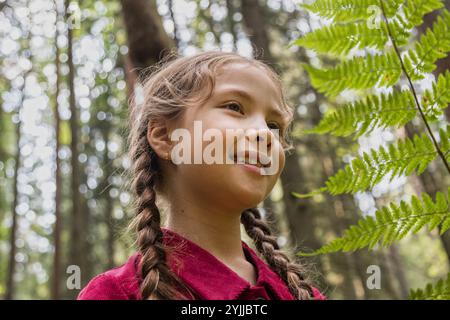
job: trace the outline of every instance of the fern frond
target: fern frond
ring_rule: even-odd
[[[424,73],[432,72],[436,67],[435,63],[438,59],[446,57],[447,54],[450,50],[450,14],[448,10],[443,10],[441,14],[434,23],[432,29],[427,29],[424,35],[421,36],[420,41],[415,44],[415,48],[408,51],[402,58],[404,62],[406,70],[411,80],[416,81],[424,78]]]
[[[426,116],[429,121],[433,121],[437,120],[440,115],[442,115],[444,109],[447,108],[450,103],[450,72],[448,69],[444,74],[440,74],[437,81],[432,84],[432,90],[425,90],[422,96],[421,101],[424,111]]]
[[[337,95],[345,89],[366,89],[374,86],[383,87],[388,87],[394,85],[398,80],[402,74],[402,70],[400,62],[394,50],[390,50],[384,54],[374,55],[368,55],[364,57],[357,57],[341,63],[334,67],[321,69],[306,65],[304,66],[310,76],[312,85],[320,92],[332,97]],[[434,70],[436,60],[445,56],[450,49],[450,14],[447,10],[443,10],[442,14],[433,25],[433,29],[426,32],[416,44],[414,49],[409,50],[402,58],[404,62],[407,73],[413,81],[422,79],[424,73],[430,72]]]
[[[409,299],[414,300],[450,300],[450,272],[445,279],[440,279],[434,286],[431,284],[427,284],[425,288],[421,289],[411,290],[409,295]]]
[[[353,159],[351,163],[338,171],[334,176],[329,177],[325,184],[327,186],[317,189],[321,192],[326,191],[332,195],[336,195],[346,193],[354,193],[374,187],[384,177],[390,174],[390,180],[403,174],[408,175],[415,171],[420,175],[426,168],[438,155],[432,140],[425,134],[419,136],[415,135],[412,140],[407,138],[399,141],[395,144],[390,144],[388,148],[380,147],[378,151],[371,149],[370,153],[363,152],[362,157]],[[441,144],[440,149],[445,154],[446,159],[450,159],[450,124],[446,130],[439,130]],[[307,195],[297,194],[305,198]]]
[[[375,245],[379,244],[383,247],[389,247],[394,241],[398,241],[405,237],[409,233],[414,234],[422,229],[427,224],[430,231],[434,229],[441,224],[441,233],[446,232],[450,226],[448,222],[444,227],[444,223],[450,219],[450,187],[447,191],[447,197],[441,192],[437,192],[434,203],[429,195],[425,192],[421,194],[421,200],[416,196],[412,196],[410,203],[406,203],[403,199],[399,204],[391,203],[375,212],[375,217],[369,216],[360,219],[357,224],[344,231],[343,236],[334,240],[317,250],[311,253],[297,253],[303,256],[310,256],[341,251],[345,252],[357,250],[366,247],[372,249]]]
[[[400,63],[394,51],[381,55],[369,55],[365,57],[356,57],[350,60],[343,62],[332,68],[321,69],[313,67],[309,65],[304,65],[311,79],[312,85],[320,92],[328,96],[332,97],[336,96],[345,89],[365,89],[376,85],[389,87],[395,84],[401,76],[402,72]]]
[[[374,128],[378,127],[401,126],[412,120],[415,116],[417,112],[417,108],[415,107],[414,98],[410,90],[396,91],[389,94],[375,95],[371,95],[359,101],[342,106],[326,114],[315,128],[308,130],[302,131],[302,133],[311,134],[309,133],[321,134],[330,133],[336,136],[348,136],[354,134],[355,139],[363,134],[370,133]]]
[[[329,133],[335,136],[347,136],[355,134],[354,139],[356,139],[363,134],[369,133],[377,127],[384,128],[392,126],[397,127],[404,125],[415,117],[417,113],[414,98],[410,90],[402,90],[387,94],[375,95],[371,95],[361,100],[341,106],[327,113],[316,127],[308,130],[301,131],[300,134],[322,134]],[[428,121],[436,121],[450,102],[450,71],[446,71],[445,74],[441,74],[438,78],[437,82],[433,82],[432,86],[432,90],[426,90],[423,94],[421,99],[423,110]]]
[[[385,21],[380,21],[378,26],[372,26],[367,20],[348,23],[332,24],[316,30],[307,34],[303,37],[298,39],[288,46],[295,44],[310,49],[314,50],[319,53],[324,53],[339,56],[345,56],[352,48],[360,48],[373,47],[377,49],[382,49],[389,40],[389,32]],[[395,14],[389,22],[392,35],[396,42],[397,46],[402,46],[406,44],[411,34],[410,30],[414,27],[422,23],[422,16],[434,10],[442,7],[443,3],[438,0],[422,0],[418,1],[408,1],[403,10],[403,14]]]
[[[378,12],[374,9],[379,8],[379,0],[317,0],[311,4],[302,4],[301,6],[311,12],[325,18],[332,19],[336,22],[350,22],[358,20],[366,20],[374,16]],[[387,9],[386,13],[388,17],[392,17],[403,2],[403,0],[385,0]]]
[[[412,24],[413,26],[417,26],[423,23],[423,16],[431,12],[444,6],[442,0],[417,0],[413,1],[408,1],[404,4],[403,9],[404,15],[406,20]]]
[[[447,125],[447,129],[445,130],[442,128],[439,129],[439,134],[441,146],[441,151],[442,151],[445,158],[445,160],[450,161],[450,125]]]
[[[363,48],[371,46],[377,49],[382,49],[389,40],[389,36],[385,22],[381,22],[379,28],[372,28],[364,21],[361,22],[333,25],[323,27],[307,34],[303,37],[296,40],[294,44],[310,49],[314,50],[319,53],[324,53],[339,56],[345,56],[354,48]],[[397,26],[393,28],[395,36],[400,45],[406,44],[411,33],[397,21],[393,23]]]

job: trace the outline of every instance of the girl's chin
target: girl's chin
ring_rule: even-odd
[[[209,182],[213,190],[207,190],[230,195],[230,201],[234,202],[240,207],[250,208],[255,206],[265,199],[267,195],[273,187],[274,182],[271,175],[260,175],[256,172],[245,167],[245,165],[235,164],[230,165],[217,165],[205,166],[191,174],[192,179],[198,179],[205,180],[205,184]]]
[[[263,201],[266,195],[260,187],[246,187],[242,186],[236,186],[232,192],[232,197],[229,201],[234,201],[243,207],[246,208],[256,207],[261,201]]]

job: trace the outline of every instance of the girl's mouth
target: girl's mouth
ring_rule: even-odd
[[[234,162],[231,163],[241,166],[242,168],[257,174],[260,175],[266,175],[266,173],[271,164],[271,158],[255,151],[247,151],[244,153],[239,155],[231,153],[227,157]]]
[[[245,164],[238,164],[241,166],[245,169],[251,171],[260,175],[262,175],[262,172],[260,171],[264,170],[264,167],[258,167],[255,165],[249,164],[243,163]]]
[[[234,163],[252,167],[256,167],[258,170],[262,168],[266,168],[270,167],[270,159],[269,157],[255,151],[246,151],[245,153],[240,155],[234,154],[234,156],[230,155],[229,156],[230,159],[234,161]]]

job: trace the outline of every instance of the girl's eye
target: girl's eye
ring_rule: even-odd
[[[278,129],[280,132],[281,134],[281,125],[280,125],[276,122],[269,122],[268,125],[269,128],[272,129]]]
[[[244,114],[244,113],[240,104],[233,102],[229,102],[231,103],[224,104],[223,107],[227,109],[228,109]],[[268,126],[270,129],[278,129],[281,134],[282,128],[282,126],[276,122],[270,122],[269,121]]]
[[[239,104],[232,102],[230,103],[228,103],[224,105],[225,108],[235,111],[239,112],[243,114],[241,106]]]

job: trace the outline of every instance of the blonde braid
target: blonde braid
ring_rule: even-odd
[[[136,195],[136,216],[132,224],[134,225],[137,233],[137,243],[141,257],[140,267],[142,274],[141,294],[143,299],[186,299],[186,297],[178,291],[181,288],[189,291],[181,281],[169,268],[166,261],[166,249],[163,243],[163,233],[160,226],[160,213],[156,203],[156,197],[155,186],[158,173],[156,154],[151,149],[146,137],[146,130],[136,142],[131,144],[131,148],[130,152],[133,163],[133,176],[132,187]]]
[[[304,273],[304,268],[300,265],[290,261],[290,259],[281,251],[277,242],[277,237],[272,235],[270,228],[266,222],[264,222],[258,209],[256,208],[246,209],[242,214],[241,221],[247,233],[253,240],[257,249],[263,256],[269,265],[282,279],[288,286],[290,291],[296,299],[303,300],[311,299],[313,295],[312,287],[305,278]]]

